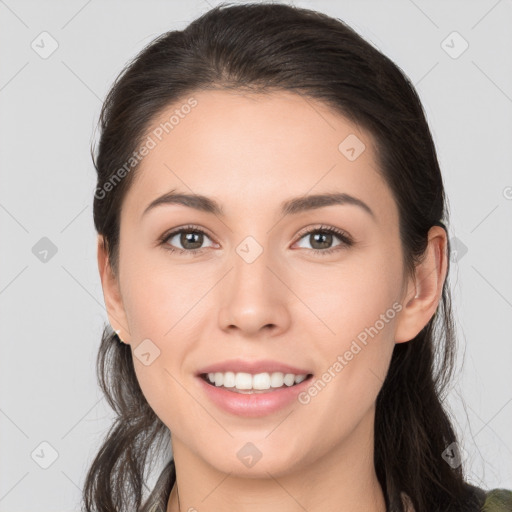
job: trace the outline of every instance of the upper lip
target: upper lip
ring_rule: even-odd
[[[289,373],[297,375],[307,375],[311,373],[309,370],[272,360],[252,360],[233,359],[211,364],[198,370],[197,375],[219,372],[231,372],[235,373],[242,372],[253,374],[264,373],[280,372],[285,374]]]

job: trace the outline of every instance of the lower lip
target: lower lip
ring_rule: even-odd
[[[266,393],[256,393],[248,394],[229,391],[225,388],[212,385],[199,376],[197,378],[209,399],[222,409],[228,412],[239,416],[248,417],[258,417],[267,415],[286,407],[297,400],[297,396],[300,392],[305,390],[309,385],[312,378],[311,376],[300,383],[289,387],[286,386]]]

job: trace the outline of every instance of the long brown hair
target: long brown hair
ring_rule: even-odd
[[[281,4],[259,3],[240,5],[223,4],[208,11],[183,30],[166,32],[148,45],[119,74],[104,103],[100,117],[100,138],[97,154],[91,153],[97,173],[97,188],[94,200],[94,221],[97,232],[103,235],[113,273],[118,275],[120,209],[137,170],[136,165],[112,187],[107,186],[140,145],[157,115],[170,105],[199,90],[228,89],[261,92],[288,91],[319,100],[368,131],[377,144],[378,167],[391,190],[399,210],[399,224],[405,271],[410,276],[426,250],[428,229],[435,224],[447,229],[448,215],[441,173],[429,128],[416,90],[401,69],[342,21],[314,11]],[[442,454],[457,438],[443,403],[455,363],[455,336],[447,277],[437,311],[413,341],[395,345],[391,364],[376,403],[374,464],[389,510],[402,511],[401,491],[410,497],[416,512],[424,512],[479,509],[470,486],[465,483],[462,465],[449,465]],[[121,344],[109,325],[105,326],[97,361],[98,381],[117,416],[87,474],[83,494],[85,511],[164,511],[175,479],[175,469],[168,445],[171,434],[148,405],[136,379],[130,345]],[[155,454],[165,450],[169,461],[146,500],[146,472]]]

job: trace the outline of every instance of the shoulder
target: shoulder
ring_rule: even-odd
[[[496,488],[485,492],[485,499],[484,504],[482,508],[482,512],[512,512],[512,490],[509,490],[500,488]]]

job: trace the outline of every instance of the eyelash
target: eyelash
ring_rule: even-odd
[[[345,232],[334,227],[322,225],[318,227],[312,228],[300,235],[297,241],[313,233],[333,234],[341,240],[342,244],[335,246],[331,248],[322,250],[318,249],[307,249],[322,256],[328,255],[344,248],[352,246],[354,243],[351,237]],[[174,236],[183,232],[188,232],[199,233],[211,238],[205,231],[194,225],[188,225],[167,233],[166,233],[160,237],[159,242],[164,248],[166,250],[172,253],[177,253],[181,254],[186,253],[190,256],[194,256],[203,252],[206,248],[188,250],[175,248],[168,244],[167,241]]]

